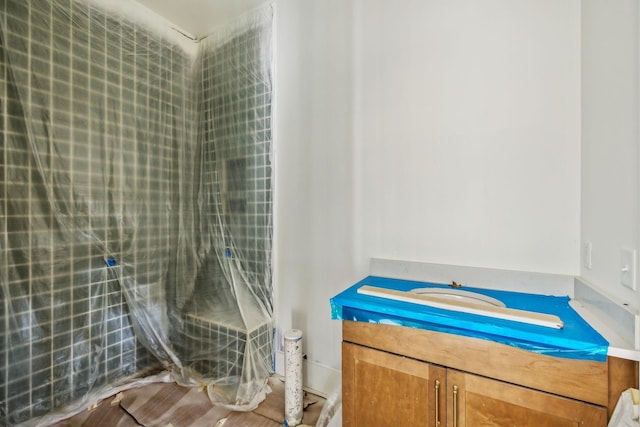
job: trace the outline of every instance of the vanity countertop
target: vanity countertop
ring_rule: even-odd
[[[609,315],[602,312],[598,305],[582,299],[570,300],[571,307],[575,309],[585,321],[606,339],[609,345],[607,353],[608,355],[631,360],[640,361],[640,350],[636,349],[633,339],[628,332],[634,333],[636,315],[630,314],[626,316],[631,318],[619,322]],[[620,311],[625,310],[622,307]]]
[[[463,287],[463,289],[486,295],[501,301],[510,309],[530,311],[558,316],[565,325],[560,329],[534,325],[522,322],[488,317],[481,315],[455,311],[358,293],[358,289],[365,285],[397,291],[407,292],[416,288],[434,287],[446,289],[447,285],[418,281],[372,276],[368,276],[331,299],[332,315],[334,319],[390,324],[449,333],[494,341],[539,353],[560,357],[576,359],[605,361],[608,350],[608,341],[569,305],[569,296],[540,295],[528,293],[470,287]]]

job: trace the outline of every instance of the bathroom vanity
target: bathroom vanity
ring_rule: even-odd
[[[376,277],[368,277],[332,299],[332,318],[342,320],[343,335],[342,350],[343,426],[348,427],[413,425],[438,426],[551,426],[606,426],[621,393],[631,387],[638,387],[638,361],[608,355],[607,342],[568,305],[569,298],[499,291],[478,290],[505,302],[508,310],[540,308],[539,312],[559,316],[564,322],[558,329],[435,308],[363,294],[361,288],[371,285],[385,287],[401,294],[422,283]],[[442,285],[427,284],[445,289]]]
[[[344,427],[385,426],[512,426],[605,426],[621,392],[630,387],[637,387],[637,362],[613,357],[603,362],[552,357],[481,339],[400,326],[348,321],[344,321],[342,350],[343,422]]]

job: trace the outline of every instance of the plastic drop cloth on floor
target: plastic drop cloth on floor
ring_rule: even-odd
[[[241,17],[198,41],[185,40],[178,32],[122,11],[134,7],[124,0],[109,2],[123,7],[103,7],[107,2],[67,0],[0,0],[0,271],[0,425],[43,425],[81,409],[120,386],[135,382],[160,363],[179,383],[205,386],[212,401],[236,409],[252,409],[263,399],[272,365],[271,192],[272,4]]]
[[[613,413],[608,423],[608,427],[635,427],[640,426],[640,392],[636,389],[631,388],[624,391],[621,395],[617,403]]]

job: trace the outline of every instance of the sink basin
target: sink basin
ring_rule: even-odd
[[[556,315],[517,309],[509,308],[501,301],[483,294],[454,288],[415,288],[409,291],[403,291],[372,286],[364,284],[357,289],[357,293],[375,297],[428,306],[447,310],[491,317],[559,329],[564,327],[562,320]]]
[[[496,299],[479,293],[457,289],[451,288],[452,289],[438,288],[417,288],[411,290],[410,293],[427,296],[432,296],[451,301],[471,303],[478,305],[497,307],[505,307],[505,304]]]

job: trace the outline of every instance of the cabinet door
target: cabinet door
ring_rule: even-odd
[[[596,427],[607,426],[607,413],[606,408],[542,392],[454,370],[447,370],[447,381],[448,426],[456,427],[507,426],[553,427],[578,426],[584,427],[591,426]]]
[[[446,369],[408,358],[349,343],[343,343],[343,426],[350,427],[445,426],[445,381]]]

